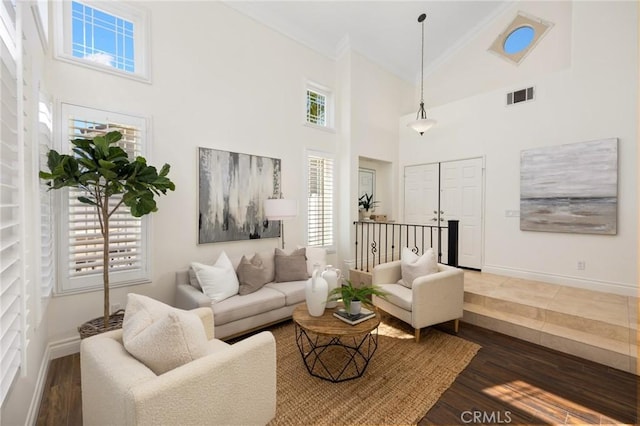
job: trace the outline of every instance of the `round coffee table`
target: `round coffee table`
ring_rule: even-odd
[[[313,376],[336,383],[357,378],[362,376],[378,346],[378,335],[377,331],[380,321],[380,315],[376,312],[375,317],[355,325],[351,325],[333,316],[334,312],[339,308],[327,309],[321,317],[310,316],[305,303],[296,307],[292,316],[296,331],[296,342],[307,370]]]

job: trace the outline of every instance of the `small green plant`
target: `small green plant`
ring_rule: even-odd
[[[349,312],[352,301],[360,301],[365,306],[372,307],[371,296],[375,295],[379,297],[386,298],[387,294],[378,286],[368,286],[364,285],[361,287],[355,287],[350,280],[346,280],[345,284],[332,290],[328,296],[328,301],[335,301],[342,299],[346,311]]]
[[[379,201],[373,201],[373,194],[370,194],[364,193],[359,199],[358,206],[366,211],[373,210],[377,204],[379,204]]]

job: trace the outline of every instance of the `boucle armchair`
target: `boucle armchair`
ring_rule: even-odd
[[[209,354],[158,376],[127,352],[122,341],[122,330],[117,330],[84,339],[81,344],[81,369],[83,424],[88,425],[152,425],[265,424],[275,417],[276,397],[276,363],[275,340],[270,332],[262,332],[231,345],[213,338],[213,316],[210,308],[194,309],[204,324],[210,347]]]
[[[454,320],[455,331],[458,331],[459,318],[463,317],[464,281],[464,275],[463,270],[446,265],[437,264],[438,272],[416,278],[411,288],[406,287],[398,282],[402,277],[401,260],[377,265],[372,271],[372,284],[380,286],[388,295],[384,298],[373,296],[372,301],[374,305],[393,316],[411,325],[415,330],[415,341],[419,342],[421,328],[448,321]]]

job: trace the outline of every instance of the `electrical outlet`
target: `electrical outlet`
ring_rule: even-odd
[[[114,303],[110,305],[111,311],[112,314],[121,309],[121,305],[118,303]]]
[[[582,260],[581,260],[577,262],[577,269],[580,270],[585,270],[586,266],[586,262]]]

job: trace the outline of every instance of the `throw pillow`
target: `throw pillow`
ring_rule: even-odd
[[[274,250],[274,249],[261,251],[256,254],[261,261],[263,266],[265,270],[265,275],[267,279],[267,282],[273,282],[275,279],[275,265]]]
[[[205,330],[201,320],[195,313],[178,309],[148,297],[136,294],[129,293],[123,323],[123,343],[126,350],[134,357],[151,369],[155,374],[159,375],[206,355],[208,351],[208,342]]]
[[[313,273],[315,263],[319,265],[322,271],[327,265],[327,252],[325,248],[317,247],[306,247],[305,255],[307,260],[307,268],[308,276],[311,277]],[[302,248],[301,246],[297,248]]]
[[[307,280],[308,276],[307,266],[305,252],[305,248],[295,250],[289,254],[278,248],[275,248],[275,282],[281,282]]]
[[[202,291],[202,289],[199,283],[196,275],[195,272],[191,266],[188,268],[189,280],[190,285],[200,291]]]
[[[409,288],[412,288],[413,282],[416,278],[438,272],[438,268],[434,250],[430,248],[421,256],[419,256],[414,253],[408,248],[404,247],[401,254],[401,268],[402,280],[401,284]]]
[[[225,252],[222,252],[216,262],[213,266],[206,265],[196,262],[192,262],[191,266],[194,270],[199,283],[202,288],[204,293],[214,301],[218,302],[237,294],[239,289],[239,283],[236,273],[232,264]]]
[[[270,282],[269,278],[261,260],[257,254],[250,260],[243,256],[238,267],[237,272],[239,283],[239,295],[246,295],[254,292],[260,289],[266,283]]]

